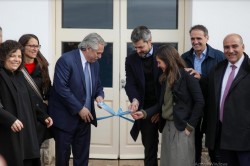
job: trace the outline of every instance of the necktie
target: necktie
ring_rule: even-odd
[[[88,68],[89,64],[87,61],[85,64],[84,75],[85,75],[86,91],[86,100],[85,105],[90,111],[91,109],[91,85],[90,74]]]
[[[226,86],[224,92],[223,97],[221,102],[220,113],[220,119],[221,123],[223,121],[224,105],[225,99],[227,95],[232,83],[234,79],[235,72],[236,66],[234,65],[229,66],[232,68],[231,72],[228,78]]]

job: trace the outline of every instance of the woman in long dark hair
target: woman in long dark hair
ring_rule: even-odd
[[[47,103],[49,95],[49,91],[51,86],[51,81],[49,75],[48,66],[49,66],[48,62],[42,54],[40,50],[41,46],[39,40],[37,36],[33,34],[25,34],[20,37],[19,42],[24,48],[24,68],[23,72],[27,75],[25,76],[28,77],[33,81],[33,90],[31,93],[33,101],[37,107],[39,109],[47,113]],[[52,137],[49,129],[44,125],[38,121],[37,122],[37,129],[38,139],[40,147],[44,141]],[[41,151],[41,156],[43,156],[44,151]],[[34,89],[35,86],[37,90]]]
[[[25,34],[20,37],[19,42],[24,48],[24,65],[26,69],[31,76],[34,80],[39,88],[44,99],[45,100],[47,100],[49,90],[51,86],[51,80],[50,80],[48,68],[49,64],[47,60],[45,58],[40,51],[41,46],[39,42],[39,40],[37,36],[33,34]]]
[[[185,63],[181,57],[176,49],[170,45],[164,45],[159,47],[155,54],[158,63],[158,67],[162,69],[163,73],[160,78],[160,82],[162,85],[162,92],[158,107],[161,107],[160,131],[162,131],[161,160],[161,166],[181,166],[185,165],[187,166],[191,166],[195,165],[194,130],[201,115],[204,104],[204,99],[200,87],[199,82],[194,77],[184,70],[185,66]],[[142,110],[133,114],[132,115],[134,119],[146,118],[150,118],[154,114],[157,109],[153,108],[146,111]]]

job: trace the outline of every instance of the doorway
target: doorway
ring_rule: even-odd
[[[60,57],[62,53],[71,49],[77,48],[77,45],[88,33],[95,32],[101,35],[108,44],[102,58],[99,63],[101,68],[101,79],[104,87],[105,95],[105,103],[112,108],[116,112],[120,108],[124,111],[128,109],[129,102],[124,89],[125,79],[125,58],[133,48],[131,44],[130,37],[133,28],[139,25],[144,25],[148,26],[152,33],[152,42],[157,44],[168,43],[173,43],[181,53],[184,48],[184,0],[156,0],[152,2],[151,0],[56,0],[56,34],[55,38],[56,52],[56,60]],[[91,143],[90,158],[121,159],[140,159],[144,158],[143,147],[139,138],[135,143],[129,134],[133,123],[124,119],[117,117],[113,117],[98,121],[98,128],[92,127]],[[96,107],[96,111],[97,117],[102,117],[110,115],[109,113]],[[130,114],[126,117],[131,119]]]

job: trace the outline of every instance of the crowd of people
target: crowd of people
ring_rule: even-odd
[[[250,83],[250,62],[249,57],[244,51],[245,47],[242,37],[237,33],[228,34],[223,41],[224,52],[214,48],[208,44],[209,37],[207,28],[202,25],[193,25],[189,32],[192,48],[181,55],[174,46],[170,44],[154,45],[151,31],[145,26],[138,26],[132,30],[131,39],[135,51],[126,57],[125,65],[126,79],[125,91],[130,102],[129,108],[132,117],[135,121],[130,133],[132,137],[136,142],[140,131],[142,143],[144,147],[144,166],[158,166],[158,154],[159,132],[162,133],[160,166],[190,166],[201,165],[202,145],[203,136],[205,135],[205,144],[208,149],[209,155],[212,165],[235,166],[250,166],[250,160],[250,115],[248,98],[250,94],[248,87]],[[91,33],[85,36],[76,49],[62,54],[56,62],[52,87],[48,69],[49,63],[40,51],[41,46],[38,37],[33,34],[23,34],[18,41],[12,40],[2,41],[2,28],[0,27],[0,158],[0,164],[4,166],[40,166],[40,149],[43,142],[51,137],[55,139],[56,166],[65,166],[69,165],[70,154],[73,153],[73,166],[88,166],[91,135],[91,124],[97,126],[94,101],[99,103],[104,101],[104,93],[99,74],[100,68],[98,61],[102,56],[107,42],[97,33]]]

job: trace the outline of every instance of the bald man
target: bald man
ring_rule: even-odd
[[[209,77],[208,87],[209,89],[209,97],[207,101],[208,107],[209,107],[207,123],[206,140],[206,146],[210,149],[217,151],[220,156],[220,162],[227,166],[250,166],[250,99],[250,61],[248,56],[244,51],[245,48],[242,37],[238,34],[228,34],[223,41],[224,53],[227,58],[216,66],[216,67]]]

